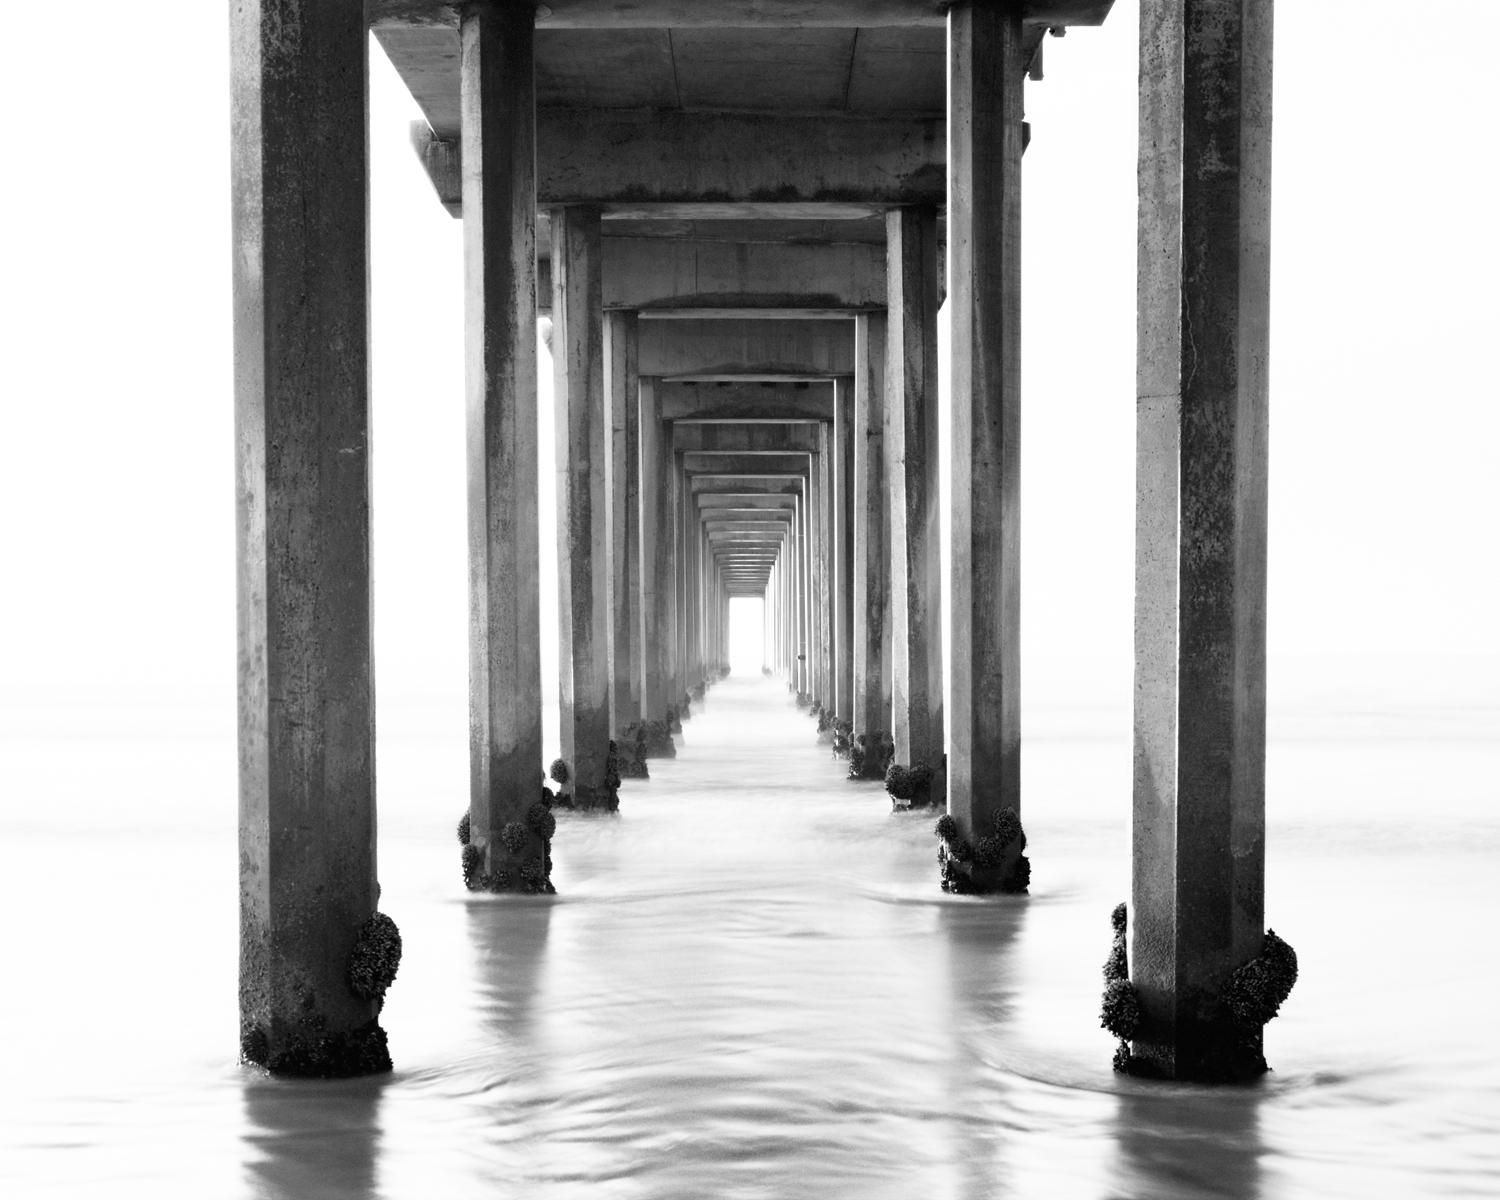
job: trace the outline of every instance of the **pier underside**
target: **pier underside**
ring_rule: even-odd
[[[461,833],[464,881],[476,892],[549,893],[558,808],[610,812],[727,669],[730,601],[764,598],[766,664],[861,775],[884,777],[897,808],[928,807],[940,833],[941,886],[961,894],[1025,893],[1029,877],[1020,768],[1021,169],[1030,135],[1023,100],[1069,27],[1102,23],[1111,0],[600,0],[409,2],[250,0],[234,12],[236,349],[241,621],[242,1024],[247,1057],[293,1074],[353,1073],[387,1066],[377,1018],[388,979],[365,985],[377,917],[369,594],[366,57],[370,30],[424,112],[410,139],[440,205],[463,222],[470,585],[470,798]],[[1257,1010],[1235,1000],[1277,943],[1263,931],[1263,837],[1270,1],[1145,0],[1142,16],[1138,571],[1134,888],[1112,961],[1105,1020],[1122,1041],[1121,1069],[1176,1078],[1238,1080],[1263,1071]],[[554,361],[558,596],[539,595],[536,328],[543,321]],[[558,604],[562,758],[541,762],[540,604]],[[949,309],[951,386],[938,394],[938,311]],[[951,411],[950,471],[940,470],[939,405]]]

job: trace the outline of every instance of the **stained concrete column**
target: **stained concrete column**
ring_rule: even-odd
[[[870,313],[856,317],[856,369],[851,428],[853,453],[851,510],[853,519],[852,607],[853,611],[853,727],[856,734],[890,729],[890,640],[887,634],[889,565],[884,452],[884,373],[886,342],[886,315]]]
[[[809,525],[808,484],[803,480],[796,496],[796,517],[794,527],[796,532],[795,567],[792,585],[794,611],[793,626],[793,658],[796,669],[795,690],[811,697],[812,687],[810,649],[810,626],[811,614],[809,545],[811,537]]]
[[[1203,1081],[1246,1078],[1264,1071],[1260,1033],[1232,1025],[1222,1000],[1231,973],[1261,952],[1264,926],[1264,815],[1272,3],[1264,0],[1219,4],[1144,0],[1141,17],[1132,974],[1144,1016],[1132,1048],[1132,1070]]]
[[[561,207],[551,210],[552,247],[554,392],[557,501],[561,754],[572,772],[574,803],[587,807],[607,802],[605,781],[610,731],[610,693],[608,549],[610,538],[606,504],[606,465],[611,445],[605,402],[600,214],[595,208]]]
[[[689,606],[688,571],[688,552],[685,513],[688,489],[682,454],[674,451],[672,482],[673,596],[672,613],[673,623],[674,667],[670,703],[678,706],[688,685],[688,610]]]
[[[935,770],[929,797],[936,802],[943,797],[944,695],[941,612],[941,579],[937,383],[938,248],[935,209],[920,207],[894,210],[887,214],[888,312],[886,384],[888,411],[885,439],[890,520],[891,588],[893,628],[893,733],[897,761],[906,765],[924,763]]]
[[[659,384],[655,378],[641,377],[639,387],[641,475],[641,527],[642,599],[640,608],[643,716],[651,720],[663,720],[667,706],[677,699],[671,691],[675,659],[673,643],[672,607],[673,577],[673,461],[670,423],[663,421]]]
[[[247,1059],[285,1074],[343,1076],[391,1068],[377,1000],[354,994],[347,981],[351,950],[377,902],[370,554],[366,25],[362,0],[333,0],[308,12],[291,0],[248,0],[231,10],[232,202],[237,550],[241,1049]]]
[[[827,423],[819,423],[819,453],[811,456],[809,466],[809,497],[811,618],[809,658],[812,664],[812,693],[816,702],[826,708],[831,706],[830,607],[828,588],[828,575],[831,557],[828,547],[830,528],[827,511],[828,489],[825,471],[829,457],[827,450]]]
[[[834,642],[836,713],[841,719],[852,721],[853,713],[853,499],[853,378],[836,379],[832,444],[833,454],[833,492],[835,628]]]
[[[465,332],[470,610],[470,841],[486,853],[480,873],[518,875],[511,860],[542,849],[538,838],[513,855],[498,841],[502,827],[523,820],[537,797],[542,766],[536,398],[535,227],[534,205],[535,117],[531,13],[499,2],[466,6],[461,28],[462,175],[465,269]]]
[[[949,133],[949,214],[952,452],[951,595],[952,631],[948,807],[966,839],[989,834],[1003,808],[1020,809],[1020,688],[1019,684],[1021,179],[1023,82],[1020,0],[960,5],[950,8]],[[1017,889],[1025,885],[1014,872],[996,885]]]
[[[605,314],[604,336],[606,400],[611,438],[606,487],[607,523],[610,532],[606,573],[610,594],[609,659],[611,670],[611,730],[617,734],[641,715],[640,667],[641,655],[640,622],[635,618],[640,588],[639,487],[638,318],[634,312],[618,311]]]

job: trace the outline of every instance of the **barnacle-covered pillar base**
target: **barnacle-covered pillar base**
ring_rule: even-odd
[[[483,844],[471,839],[470,823],[466,820],[459,822],[458,839],[462,845],[461,862],[464,885],[471,891],[485,893],[556,894],[551,879],[552,861],[549,847],[556,830],[556,818],[552,811],[555,795],[544,786],[539,789],[539,798],[532,803],[521,819],[507,821],[488,842]]]
[[[1015,809],[1003,809],[991,828],[973,837],[966,837],[957,821],[950,813],[940,817],[934,830],[940,841],[938,859],[943,890],[955,894],[1025,894],[1030,883],[1030,860],[1025,854],[1027,839]]]

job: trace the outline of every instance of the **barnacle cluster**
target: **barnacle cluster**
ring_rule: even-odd
[[[618,741],[617,758],[617,771],[624,778],[650,778],[646,763],[649,751],[649,737],[646,723],[636,721],[627,726]],[[668,732],[667,741],[671,740]]]
[[[931,767],[924,763],[917,763],[907,767],[893,762],[887,768],[885,778],[887,792],[891,795],[894,807],[901,809],[930,803],[930,787],[934,774]]]
[[[834,718],[832,722],[832,752],[835,757],[844,758],[850,757],[852,742],[852,722],[841,718]]]
[[[1123,902],[1112,910],[1111,921],[1114,932],[1110,951],[1103,968],[1104,986],[1101,1007],[1100,1025],[1119,1040],[1113,1059],[1114,1070],[1123,1073],[1129,1072],[1132,1059],[1129,1043],[1139,1029],[1141,1016],[1139,995],[1129,977],[1126,941],[1127,909]]]
[[[484,871],[486,850],[472,841],[473,827],[467,815],[459,824],[460,839],[463,843],[461,861],[464,885],[470,891],[496,893],[515,891],[552,894],[550,842],[556,831],[557,821],[552,809],[557,798],[543,783],[539,799],[530,806],[523,821],[511,820],[503,825],[490,848],[493,870]],[[568,775],[565,765],[559,759],[554,768],[563,768],[554,774]],[[542,850],[539,857],[530,852],[539,841]]]
[[[941,841],[938,856],[944,890],[955,894],[1024,893],[1030,885],[1030,863],[1025,854],[1026,836],[1014,808],[1006,808],[996,817],[989,833],[977,833],[972,842],[964,838],[957,820],[949,813],[940,817],[934,831]]]
[[[398,928],[390,917],[377,911],[371,914],[359,931],[349,959],[347,974],[349,988],[361,999],[382,1001],[398,970],[402,953],[402,942]]]
[[[848,778],[852,780],[883,780],[895,753],[894,742],[887,731],[879,730],[855,735],[851,740],[849,752],[850,766]]]

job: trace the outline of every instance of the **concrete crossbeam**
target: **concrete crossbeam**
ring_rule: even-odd
[[[774,424],[675,423],[673,427],[673,445],[677,452],[740,454],[749,453],[816,453],[819,447],[818,430],[819,421],[800,421]]]
[[[640,328],[640,370],[643,375],[692,380],[747,376],[795,377],[805,379],[822,379],[853,373],[853,321],[778,321],[686,320],[669,322],[644,321]]]
[[[664,419],[672,420],[833,420],[833,381],[815,383],[667,383],[661,387]]]
[[[632,0],[628,4],[615,0],[550,0],[535,18],[538,29],[749,28],[755,27],[820,28],[943,26],[948,5],[941,0],[710,0]],[[1034,26],[1101,25],[1114,0],[1026,0],[1023,6],[1024,21]],[[373,22],[398,21],[424,25],[451,20],[452,0],[370,0],[370,17]]]

